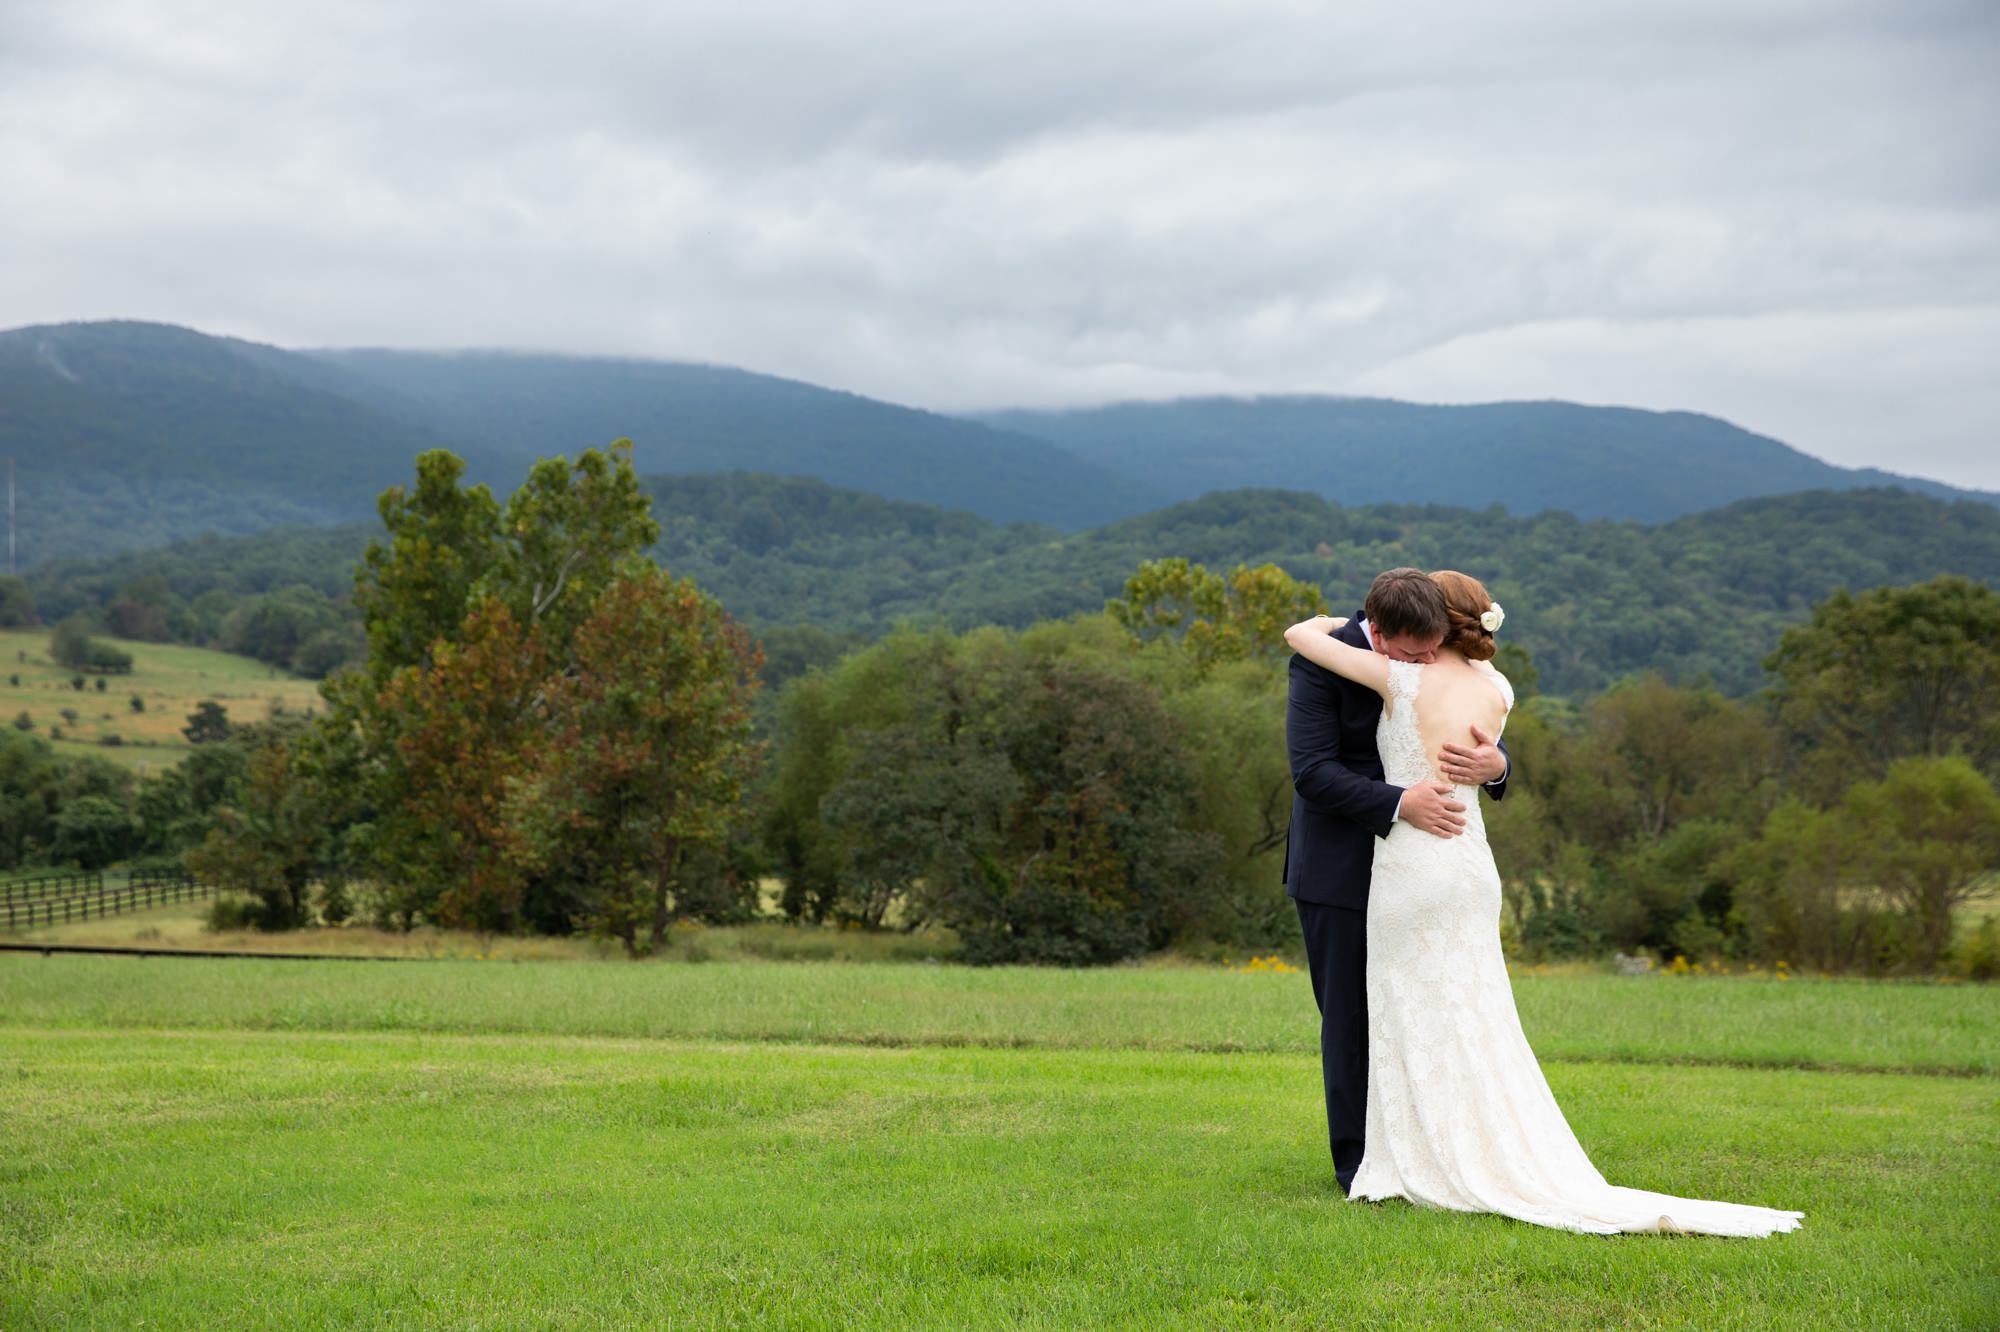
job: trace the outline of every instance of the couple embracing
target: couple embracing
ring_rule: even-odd
[[[1504,798],[1512,765],[1500,737],[1514,700],[1510,684],[1491,664],[1503,615],[1477,580],[1461,573],[1394,569],[1375,579],[1360,615],[1350,620],[1319,616],[1289,628],[1288,750],[1295,794],[1284,881],[1300,915],[1314,992],[1322,1018],[1322,1056],[1329,1135],[1337,1180],[1352,1201],[1401,1197],[1419,1205],[1501,1214],[1579,1232],[1677,1231],[1756,1237],[1796,1229],[1803,1213],[1674,1196],[1608,1184],[1588,1159],[1556,1103],[1521,1029],[1500,946],[1501,884],[1484,831],[1478,793]]]

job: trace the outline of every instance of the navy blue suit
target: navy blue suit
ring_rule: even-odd
[[[1383,703],[1378,693],[1294,654],[1288,665],[1287,747],[1295,794],[1287,845],[1285,886],[1299,913],[1316,1002],[1322,1017],[1322,1062],[1330,1146],[1341,1189],[1348,1189],[1363,1155],[1367,1077],[1366,912],[1375,839],[1389,835],[1403,789],[1386,783],[1375,737]],[[1369,644],[1358,612],[1332,636],[1338,641],[1367,650]],[[1504,797],[1507,775],[1485,788],[1496,799]]]

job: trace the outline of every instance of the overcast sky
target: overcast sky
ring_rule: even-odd
[[[940,410],[1278,390],[1377,394],[1437,402],[1549,397],[1712,412],[1826,458],[2000,489],[2000,11],[1997,0],[1459,0],[1452,4],[1145,0],[619,2],[612,0],[0,0],[0,326],[116,316],[163,320],[288,346],[511,347],[725,362]]]

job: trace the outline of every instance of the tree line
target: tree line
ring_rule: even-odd
[[[1292,794],[1283,746],[1283,627],[1328,606],[1319,586],[1271,563],[1214,570],[1186,558],[1139,561],[1100,610],[1013,627],[908,623],[762,693],[763,652],[706,588],[647,559],[661,532],[625,447],[540,462],[504,506],[444,451],[421,456],[413,486],[390,489],[351,592],[365,654],[323,683],[324,710],[233,730],[208,717],[193,755],[174,772],[138,783],[104,763],[57,761],[34,736],[0,736],[1,864],[159,856],[242,889],[255,922],[274,929],[357,914],[396,928],[426,922],[509,932],[598,932],[643,955],[681,918],[730,923],[765,915],[878,929],[948,926],[969,961],[1101,964],[1159,949],[1237,949],[1289,944],[1296,929],[1278,882]],[[1824,599],[1766,655],[1764,688],[1744,696],[1643,672],[1582,696],[1542,689],[1540,656],[1510,642],[1499,661],[1521,698],[1507,729],[1518,775],[1487,818],[1507,888],[1503,930],[1518,957],[1593,956],[1614,949],[1875,972],[1992,965],[1992,929],[1961,942],[1954,923],[2000,861],[2000,597],[1981,582],[1951,576]]]
[[[1276,566],[1326,589],[1359,588],[1386,566],[1468,566],[1510,607],[1509,638],[1533,652],[1547,692],[1582,697],[1649,668],[1676,682],[1707,681],[1736,698],[1765,687],[1764,661],[1786,630],[1837,589],[1909,584],[1942,572],[2000,585],[2000,509],[1889,490],[1799,494],[1754,500],[1656,525],[1411,505],[1346,507],[1297,491],[1232,490],[1082,533],[1011,524],[793,478],[738,473],[644,478],[661,534],[648,553],[717,598],[765,644],[767,682],[774,687],[911,622],[962,631],[990,624],[1016,629],[1101,608],[1141,562],[1171,552],[1215,568]],[[202,539],[134,555],[40,565],[11,593],[0,578],[0,626],[88,614],[93,632],[219,647],[316,677],[362,658],[367,647],[348,572],[372,537],[358,526]]]

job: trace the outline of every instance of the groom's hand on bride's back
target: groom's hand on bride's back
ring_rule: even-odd
[[[1438,754],[1438,767],[1442,775],[1457,783],[1468,785],[1488,785],[1508,774],[1507,756],[1498,748],[1496,739],[1476,725],[1469,729],[1473,744],[1445,743]]]
[[[1433,835],[1448,838],[1464,832],[1466,805],[1454,797],[1454,788],[1440,783],[1423,783],[1405,789],[1397,813],[1397,818]]]

